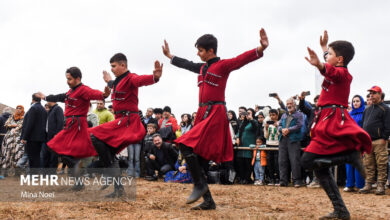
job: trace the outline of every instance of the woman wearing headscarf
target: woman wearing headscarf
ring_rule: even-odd
[[[346,172],[347,178],[346,187],[344,188],[344,192],[353,192],[355,191],[354,187],[356,186],[358,189],[363,188],[365,184],[365,180],[360,174],[352,165],[348,164],[346,164]],[[365,104],[362,96],[358,95],[355,95],[352,99],[352,109],[349,113],[351,116],[361,128],[362,125],[362,119],[363,113],[365,109]]]
[[[238,146],[248,147],[256,144],[256,135],[258,127],[258,122],[254,119],[255,112],[251,107],[246,111],[245,118],[239,129],[238,136],[237,140]],[[253,152],[249,150],[238,150],[236,157],[238,169],[238,176],[241,178],[239,183],[244,184],[252,184],[251,174],[253,170],[251,164],[252,160]]]
[[[4,139],[2,143],[2,149],[0,161],[1,168],[15,168],[18,161],[23,156],[24,152],[24,146],[21,142],[20,138],[21,134],[24,115],[24,108],[22,105],[18,105],[15,114],[7,120],[4,126],[6,127],[7,131],[5,135]]]

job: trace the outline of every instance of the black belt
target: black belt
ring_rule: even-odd
[[[199,103],[199,107],[201,107],[208,106],[205,113],[203,117],[203,119],[207,118],[208,115],[213,105],[226,105],[226,102],[222,101],[208,101],[210,102],[203,103]]]
[[[130,114],[139,114],[139,112],[132,111],[122,110],[120,111],[116,111],[113,113],[118,114],[122,114],[122,117],[118,123],[119,126],[121,123],[121,122],[125,116],[128,116],[127,127],[128,127],[130,119]]]
[[[66,121],[68,118],[72,118],[72,120],[69,125],[69,126],[64,129],[69,129],[73,124],[74,123],[74,119],[77,118],[78,122],[78,128],[79,132],[81,130],[81,126],[80,117],[88,117],[84,115],[73,115],[71,116],[66,116],[65,119]]]
[[[318,107],[318,111],[313,122],[312,127],[313,128],[318,121],[320,113],[321,113],[323,109],[333,108],[331,109],[333,109],[331,113],[322,120],[324,121],[328,119],[335,113],[337,107],[341,109],[341,114],[342,118],[341,125],[343,125],[345,120],[344,108],[347,108],[341,105],[325,105],[327,106],[322,106]]]

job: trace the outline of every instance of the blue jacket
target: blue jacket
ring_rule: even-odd
[[[288,128],[289,130],[289,132],[288,136],[291,142],[301,141],[302,137],[301,127],[303,126],[303,113],[298,111],[294,111],[296,112],[292,113],[293,118]],[[283,128],[286,128],[286,121],[288,114],[288,112],[287,112],[283,114],[280,120],[278,129],[280,133],[279,140],[280,140],[283,138],[282,131]]]

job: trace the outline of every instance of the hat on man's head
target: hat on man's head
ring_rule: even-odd
[[[169,106],[166,106],[163,108],[163,112],[167,112],[171,113],[171,108]]]
[[[382,89],[378,86],[374,86],[372,87],[368,90],[366,91],[372,91],[377,92],[381,94],[382,93]]]

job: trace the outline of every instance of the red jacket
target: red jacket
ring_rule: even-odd
[[[90,134],[91,133],[100,140],[115,148],[119,148],[118,152],[119,152],[130,144],[137,143],[143,139],[145,135],[145,130],[138,114],[138,87],[154,84],[154,80],[153,75],[139,75],[128,72],[116,79],[120,81],[118,83],[114,88],[111,96],[113,105],[113,109],[116,113],[115,116],[115,120],[89,129]],[[128,114],[119,112],[125,111],[132,112]]]
[[[166,126],[172,126],[173,131],[175,132],[179,129],[178,128],[177,120],[171,115],[168,120],[166,124]],[[164,119],[163,118],[159,120],[159,128],[161,128],[162,123]]]

